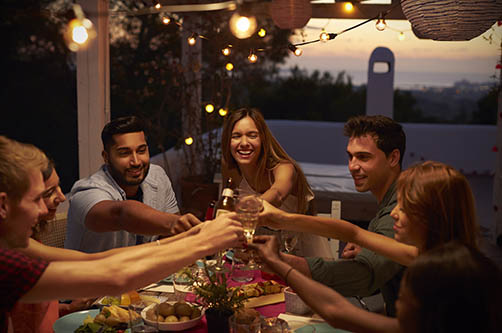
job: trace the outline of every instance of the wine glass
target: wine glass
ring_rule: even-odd
[[[298,241],[298,233],[294,231],[285,230],[281,230],[281,237],[285,250],[287,253],[291,253],[292,251],[295,247]]]
[[[263,209],[263,201],[261,197],[256,194],[247,192],[240,192],[236,206],[236,210],[238,218],[242,225],[244,230],[244,234],[246,238],[248,244],[252,243],[253,239],[258,223],[258,218],[259,214]],[[251,251],[249,261],[247,265],[248,269],[257,269],[258,266],[254,260],[252,252]]]

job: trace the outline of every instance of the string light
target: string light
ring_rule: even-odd
[[[167,25],[169,24],[171,20],[168,16],[164,16],[163,18],[162,16],[162,23],[166,25]]]
[[[329,40],[329,36],[327,32],[323,29],[319,37],[319,40],[322,42],[327,42]]]
[[[226,47],[221,50],[221,51],[224,56],[229,56],[231,54],[231,50],[230,47]]]
[[[228,62],[225,66],[226,70],[230,72],[231,71],[234,69],[234,65],[230,62]]]
[[[266,30],[263,28],[261,28],[258,32],[258,36],[262,38],[266,36]]]
[[[185,144],[189,146],[193,144],[194,141],[192,137],[189,137],[185,139]]]
[[[386,27],[386,25],[384,17],[382,13],[380,13],[375,26],[378,31],[384,31]]]
[[[224,108],[220,108],[218,112],[220,116],[224,117],[225,116],[228,114],[228,110]]]
[[[205,111],[208,113],[212,113],[214,110],[214,106],[210,103],[205,106]]]
[[[354,8],[352,3],[350,2],[345,2],[344,5],[344,9],[345,11],[350,13],[351,12],[352,12]]]
[[[249,62],[252,63],[256,63],[258,59],[258,56],[253,52],[255,51],[251,50],[249,55],[248,58]]]
[[[294,55],[298,57],[302,55],[303,54],[303,50],[300,48],[299,48],[292,44],[289,44],[288,47],[293,53]]]
[[[250,38],[256,30],[257,26],[257,22],[255,16],[242,16],[236,11],[231,17],[229,22],[229,26],[231,31],[234,36],[240,39]]]
[[[405,36],[404,32],[400,32],[398,36],[398,40],[403,41],[405,40]]]
[[[194,46],[196,43],[196,36],[197,35],[193,34],[187,39],[189,45],[192,46]]]
[[[67,45],[70,50],[74,52],[86,47],[88,45],[88,41],[96,36],[96,32],[91,21],[85,17],[80,5],[76,4],[72,6],[76,18],[71,20],[68,25],[67,29],[64,36]]]

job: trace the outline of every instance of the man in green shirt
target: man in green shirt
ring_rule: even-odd
[[[394,236],[393,226],[394,222],[390,214],[397,202],[396,195],[396,181],[400,173],[405,149],[405,135],[401,125],[389,118],[382,116],[358,116],[348,120],[344,127],[344,135],[349,138],[347,149],[350,170],[357,191],[362,192],[370,191],[378,201],[378,212],[369,225],[368,230],[377,233],[390,237]],[[400,280],[404,267],[374,252],[348,242],[342,255],[345,260],[331,261],[326,261],[321,258],[303,258],[282,253],[281,258],[307,276],[319,282],[329,286],[344,296],[370,296],[380,289],[386,304],[387,315],[395,316],[395,308],[394,304],[398,293]]]

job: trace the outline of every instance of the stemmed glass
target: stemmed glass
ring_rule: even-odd
[[[292,251],[295,247],[298,241],[298,233],[294,231],[285,230],[281,230],[281,237],[285,250],[287,253],[291,253]]]
[[[239,219],[243,227],[245,236],[248,244],[252,243],[253,239],[258,223],[258,218],[259,214],[263,209],[263,201],[261,197],[256,194],[252,193],[244,192],[240,192],[236,206],[236,211]],[[258,266],[254,260],[252,252],[250,252],[250,257],[247,266],[248,269],[258,269]]]

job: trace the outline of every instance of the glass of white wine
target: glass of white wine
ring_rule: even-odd
[[[285,230],[281,230],[281,237],[284,247],[284,248],[287,253],[291,253],[295,247],[298,242],[298,238],[299,236],[297,232],[293,231]]]
[[[244,192],[240,192],[236,206],[236,212],[244,230],[244,234],[246,238],[248,244],[252,243],[258,222],[259,213],[263,210],[263,202],[262,198],[258,195],[253,193]],[[247,265],[248,269],[257,269],[258,266],[254,260],[252,253],[250,253],[250,257],[249,261]]]

